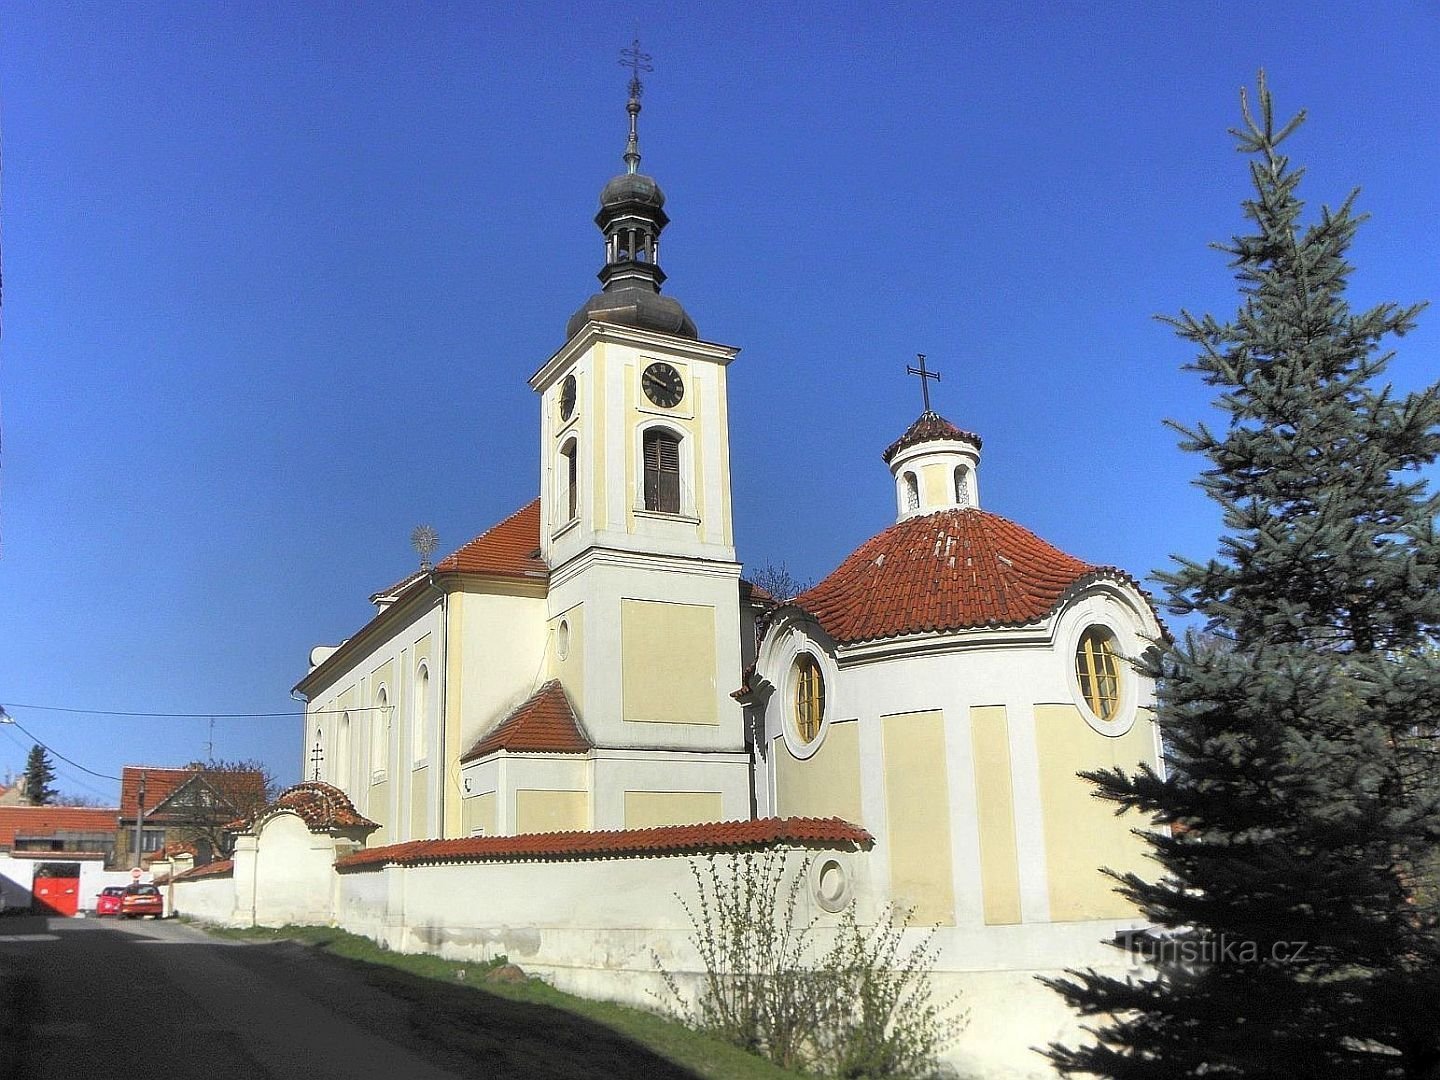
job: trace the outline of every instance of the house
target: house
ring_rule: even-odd
[[[228,854],[229,842],[226,825],[264,805],[268,794],[264,774],[255,770],[207,767],[199,762],[182,767],[127,765],[122,770],[115,858],[123,865],[138,865],[175,844],[193,848],[197,863],[207,863],[214,854]],[[140,860],[135,858],[137,821],[140,829]]]
[[[115,862],[117,808],[95,808],[89,807],[8,805],[0,807],[0,851],[18,853],[77,853],[100,854],[108,865]]]
[[[452,553],[372,595],[372,618],[340,645],[316,647],[296,690],[306,701],[302,758],[307,780],[242,826],[231,866],[176,883],[210,917],[239,922],[332,921],[402,949],[471,957],[505,952],[571,989],[646,1002],[657,955],[696,964],[676,895],[691,887],[687,858],[730,851],[782,850],[806,871],[800,916],[829,920],[852,905],[868,921],[893,903],[935,931],[937,987],[964,992],[973,1020],[956,1060],[994,1077],[1044,1075],[1032,1046],[1078,1034],[1078,1020],[1034,978],[1078,965],[1122,970],[1128,959],[1103,943],[1141,923],[1099,870],[1142,867],[1141,823],[1094,799],[1079,770],[1161,764],[1151,682],[1129,663],[1165,633],[1148,598],[1127,573],[1069,555],[982,505],[981,439],[927,407],[880,455],[894,482],[895,508],[858,508],[891,522],[801,596],[773,598],[743,582],[732,533],[728,388],[740,350],[704,339],[680,302],[664,292],[659,240],[668,220],[659,183],[639,171],[639,85],[632,82],[624,171],[602,188],[596,222],[603,236],[602,287],[569,318],[561,347],[528,377],[538,401],[538,496]]]

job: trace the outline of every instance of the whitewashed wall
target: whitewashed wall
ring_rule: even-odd
[[[689,990],[701,968],[680,899],[696,895],[690,856],[675,856],[555,861],[488,862],[331,871],[332,911],[313,920],[367,937],[399,952],[433,954],[456,960],[485,960],[502,955],[562,990],[654,1009],[664,1001],[655,957]],[[1077,1019],[1059,998],[1036,981],[1038,974],[1060,975],[1053,958],[1064,955],[1071,966],[1107,968],[1120,975],[1122,955],[1100,943],[1112,924],[1096,922],[1027,926],[942,929],[933,940],[937,962],[933,982],[937,1000],[957,998],[955,1008],[968,1010],[971,1019],[949,1057],[960,1072],[996,1080],[1054,1080],[1055,1074],[1033,1048],[1057,1040],[1075,1042],[1083,1038]],[[245,915],[229,915],[223,891],[231,877],[176,883],[176,905],[182,913],[214,922],[250,925]],[[862,921],[873,917],[876,906],[870,854],[843,853],[832,856],[842,862]],[[813,872],[796,914],[803,923],[818,915],[822,934],[837,918],[820,907]],[[829,861],[833,854],[791,850],[786,855],[793,867],[812,854]],[[923,931],[910,931],[912,943]]]

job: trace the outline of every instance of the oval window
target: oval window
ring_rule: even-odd
[[[819,665],[813,656],[802,652],[795,660],[796,673],[794,715],[797,732],[803,744],[812,742],[819,735],[824,711],[824,682]]]
[[[1084,632],[1077,647],[1075,658],[1077,680],[1082,698],[1092,713],[1102,721],[1108,721],[1114,718],[1119,708],[1121,693],[1120,661],[1114,635],[1103,627],[1092,626]]]

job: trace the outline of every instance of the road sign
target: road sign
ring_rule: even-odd
[[[138,882],[142,875],[142,869],[138,868],[132,868],[130,872],[132,880]]]

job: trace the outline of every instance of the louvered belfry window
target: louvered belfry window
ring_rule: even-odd
[[[668,432],[652,429],[645,433],[643,441],[645,509],[665,513],[680,513],[680,501],[679,439]]]

